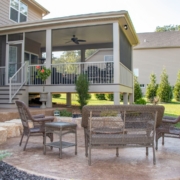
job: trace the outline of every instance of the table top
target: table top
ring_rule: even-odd
[[[77,127],[77,124],[73,123],[65,122],[48,122],[50,123],[45,123],[45,127],[50,127],[59,128],[57,127],[62,128],[73,127]]]

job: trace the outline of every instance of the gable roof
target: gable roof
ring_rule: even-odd
[[[140,43],[135,47],[134,48],[134,49],[138,49],[155,48],[159,48],[176,47],[180,47],[180,31],[167,31],[165,32],[159,32],[141,33],[137,33],[138,38]]]

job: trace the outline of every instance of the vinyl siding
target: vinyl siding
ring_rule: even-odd
[[[139,75],[138,80],[140,84],[145,84],[147,87],[147,85],[150,81],[150,75],[153,71],[156,75],[157,81],[158,84],[160,81],[160,76],[164,66],[166,70],[168,75],[168,79],[171,85],[174,85],[176,81],[177,77],[177,74],[180,69],[180,48],[163,48],[161,49],[148,49],[134,50],[133,53],[133,57],[134,63],[133,67],[139,69]]]
[[[104,56],[107,55],[113,55],[113,51],[111,50],[101,50],[94,55],[88,58],[86,62],[100,62],[98,61],[102,62],[103,61],[104,63]]]
[[[1,0],[0,3],[0,26],[8,25],[12,24],[16,24],[17,23],[9,19],[10,7],[10,0]],[[24,2],[28,7],[28,17],[27,21],[34,21],[41,20],[42,18],[41,12],[35,7],[32,5],[26,0],[23,0],[25,1],[21,1]]]

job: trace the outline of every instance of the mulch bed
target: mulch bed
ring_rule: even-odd
[[[38,176],[26,173],[26,172],[19,170],[16,168],[2,161],[0,161],[0,180],[53,180],[55,179],[45,178],[47,177]]]

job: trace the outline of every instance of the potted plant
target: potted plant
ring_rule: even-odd
[[[49,93],[45,92],[44,93],[45,88],[44,86],[45,82],[50,75],[51,74],[51,70],[43,66],[42,67],[40,66],[36,66],[37,73],[36,77],[41,79],[43,83],[43,92],[40,93],[40,100],[42,103],[41,108],[45,108],[45,106],[46,108],[45,103],[47,99],[47,94]]]

